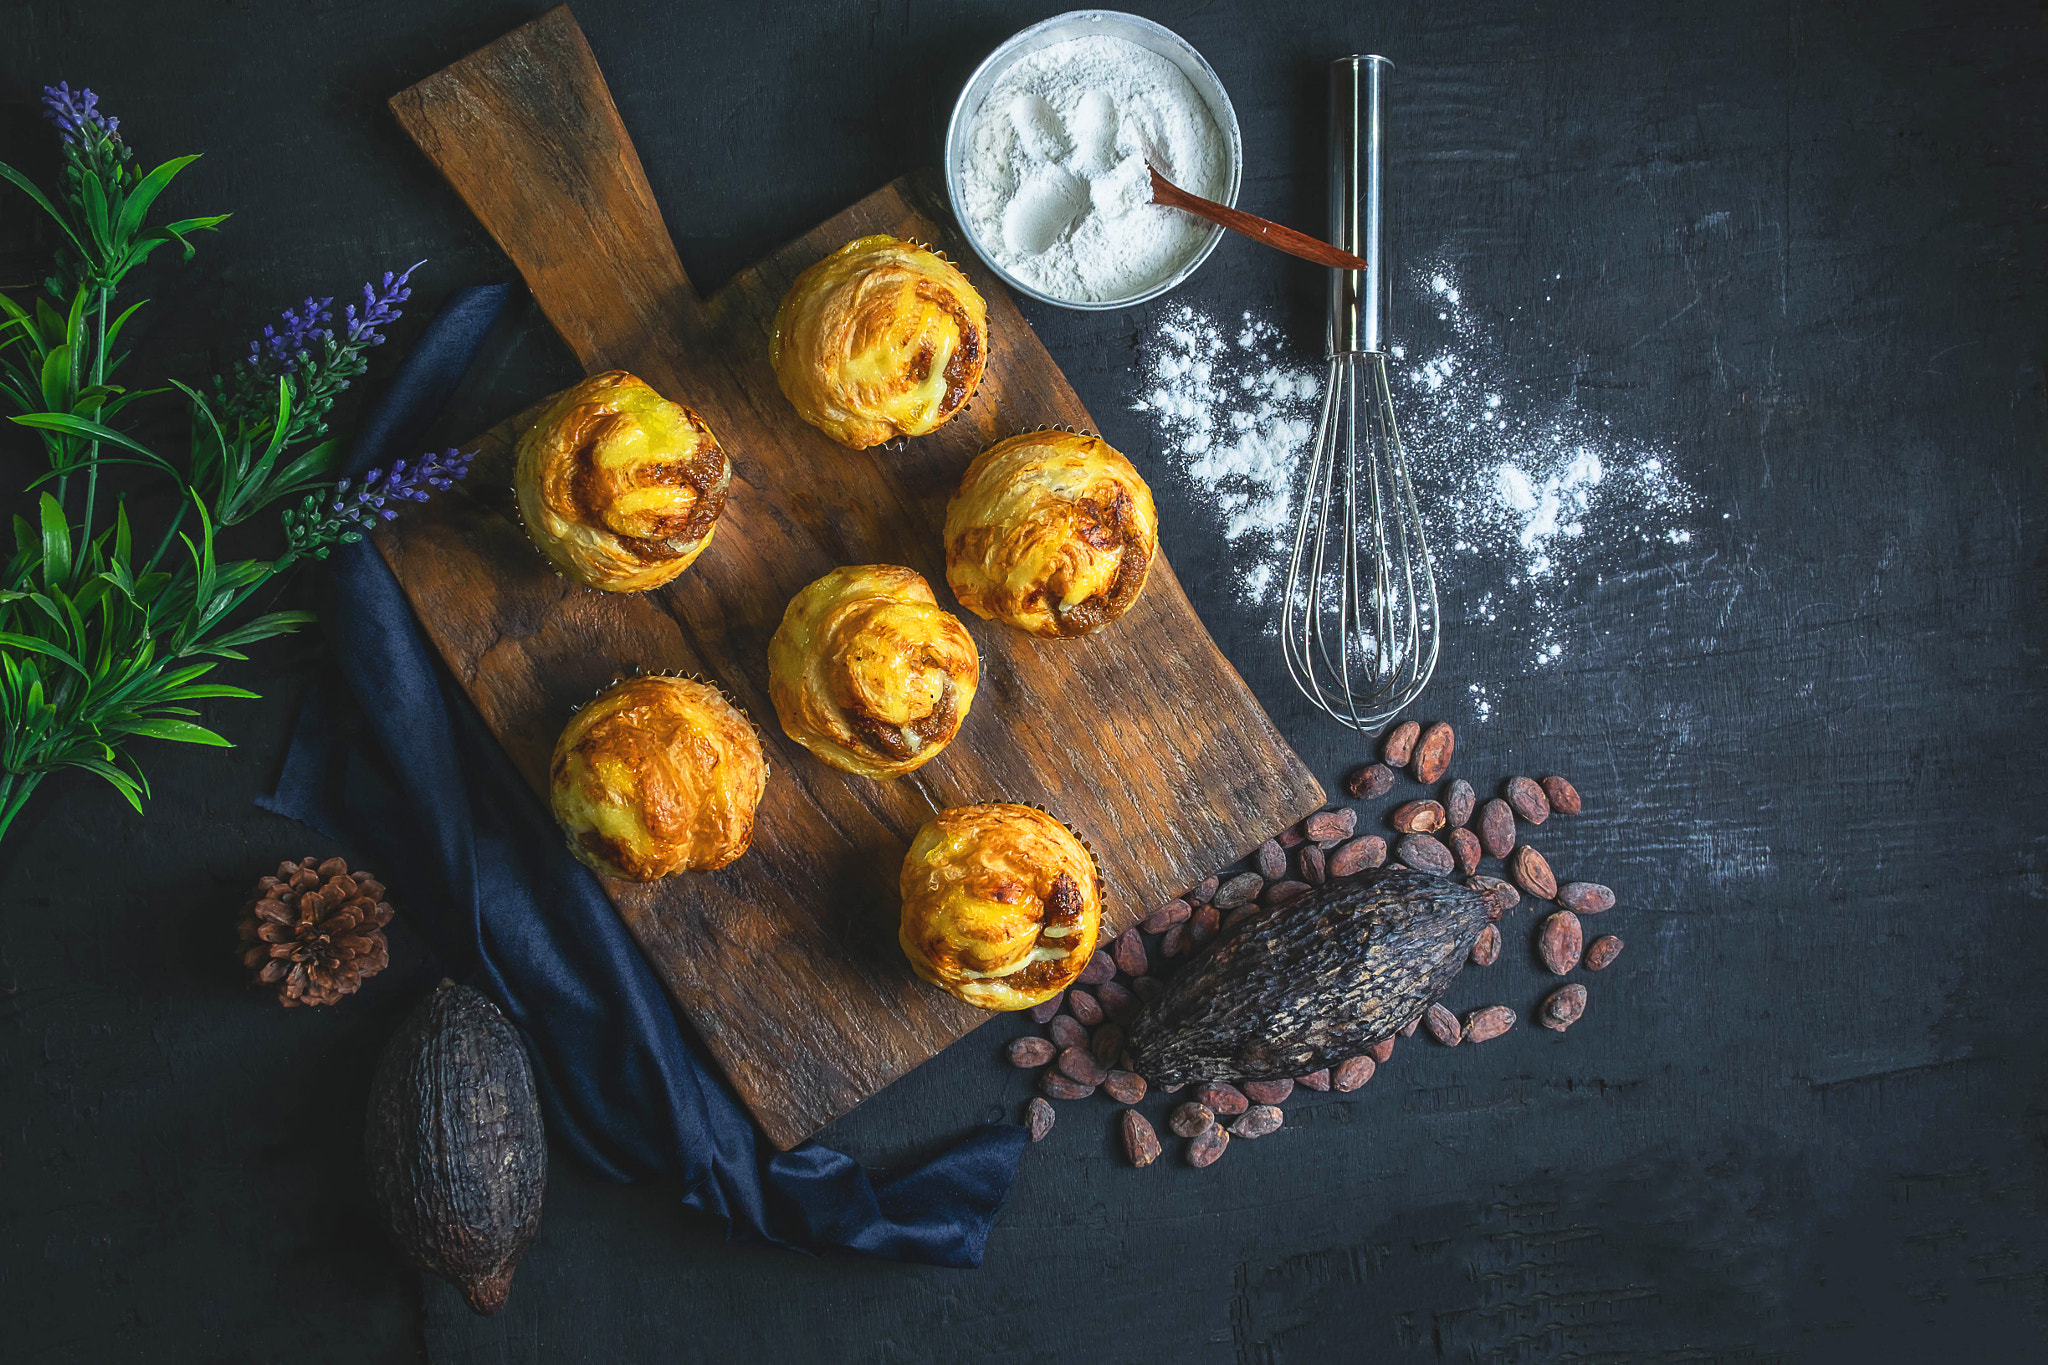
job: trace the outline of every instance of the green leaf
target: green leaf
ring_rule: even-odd
[[[116,788],[138,813],[143,813],[144,809],[141,799],[141,788],[135,779],[105,760],[88,756],[79,756],[68,761],[68,765],[96,773]]]
[[[84,246],[66,218],[42,193],[31,181],[6,163],[0,161],[0,178],[10,182],[23,192],[59,225],[73,245],[83,251]]]
[[[111,254],[109,208],[104,187],[97,176],[88,175],[80,178],[80,204],[89,235],[103,262]]]
[[[64,664],[82,675],[89,676],[88,672],[70,652],[51,642],[35,637],[12,632],[0,632],[0,646],[6,646],[45,656]]]
[[[227,647],[240,646],[294,630],[317,619],[315,612],[299,610],[277,611],[254,618],[236,629],[206,642],[207,650],[218,652]]]
[[[124,245],[140,228],[149,208],[177,174],[200,157],[197,153],[168,161],[151,170],[127,195],[115,227],[115,241]]]
[[[18,424],[39,429],[52,430],[113,444],[138,453],[157,466],[175,473],[175,469],[168,460],[123,433],[99,423],[63,412],[42,412],[14,416],[10,420]]]
[[[69,524],[61,505],[53,495],[44,492],[40,499],[41,540],[43,561],[43,573],[46,583],[62,582],[67,572],[71,554],[71,540]]]
[[[230,741],[210,730],[191,722],[172,718],[145,718],[127,722],[120,727],[127,733],[153,738],[221,747],[234,747]]]
[[[110,350],[125,324],[135,313],[150,301],[145,299],[137,302],[125,310],[109,325],[103,340],[103,347]]]

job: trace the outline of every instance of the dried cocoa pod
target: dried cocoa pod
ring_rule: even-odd
[[[1457,1046],[1462,1040],[1462,1026],[1456,1016],[1438,1002],[1428,1007],[1423,1016],[1424,1026],[1437,1041],[1447,1046]]]
[[[1557,976],[1567,975],[1579,963],[1583,948],[1583,930],[1578,917],[1569,910],[1560,910],[1546,917],[1540,925],[1538,935],[1538,953],[1546,968]]]
[[[1488,923],[1481,931],[1470,954],[1470,961],[1477,966],[1491,966],[1497,961],[1501,951],[1502,939],[1497,926]]]
[[[1585,915],[1602,913],[1614,906],[1615,898],[1611,889],[1601,884],[1588,882],[1569,882],[1560,886],[1556,899],[1562,905],[1578,914]]]
[[[1059,1015],[1048,1021],[1046,1027],[1052,1043],[1059,1049],[1071,1047],[1086,1047],[1089,1037],[1087,1030],[1078,1019],[1070,1015]]]
[[[1355,838],[1339,845],[1328,854],[1327,870],[1330,877],[1346,877],[1384,865],[1387,853],[1387,844],[1383,838],[1372,834]]]
[[[1234,909],[1255,899],[1264,886],[1264,879],[1258,872],[1245,872],[1232,877],[1222,885],[1211,902],[1219,911]]]
[[[1052,1130],[1056,1117],[1056,1110],[1045,1098],[1033,1096],[1026,1106],[1026,1119],[1030,1140],[1035,1143],[1042,1140]]]
[[[1220,886],[1220,878],[1214,874],[1207,877],[1193,889],[1188,892],[1184,898],[1192,906],[1200,906],[1210,902]]]
[[[1494,1005],[1468,1012],[1463,1022],[1463,1035],[1466,1040],[1475,1043],[1489,1041],[1508,1032],[1516,1022],[1517,1016],[1513,1010],[1503,1005]]]
[[[1074,1082],[1088,1086],[1091,1090],[1102,1083],[1106,1074],[1104,1067],[1096,1060],[1090,1048],[1069,1047],[1058,1054],[1056,1065],[1059,1073]]]
[[[1477,802],[1476,792],[1470,783],[1462,779],[1456,779],[1449,784],[1443,802],[1448,824],[1455,828],[1462,828],[1468,825],[1475,811]]]
[[[1389,825],[1400,833],[1429,833],[1442,829],[1446,821],[1445,807],[1433,800],[1423,799],[1406,802],[1394,808],[1389,817]]]
[[[1449,849],[1437,839],[1423,834],[1404,835],[1395,848],[1395,856],[1400,862],[1417,871],[1440,876],[1450,876],[1454,870],[1455,862]]]
[[[1604,969],[1618,957],[1624,946],[1623,940],[1617,936],[1607,935],[1594,939],[1585,949],[1582,965],[1589,970],[1596,971]]]
[[[1453,728],[1446,722],[1434,722],[1424,729],[1417,743],[1410,770],[1415,780],[1425,786],[1433,786],[1443,777],[1448,769],[1454,749],[1455,739]]]
[[[1288,880],[1274,883],[1268,886],[1260,897],[1261,904],[1268,907],[1275,907],[1288,904],[1306,894],[1313,889],[1307,882]]]
[[[1077,1082],[1056,1069],[1048,1069],[1039,1073],[1039,1088],[1046,1097],[1056,1100],[1078,1100],[1087,1098],[1094,1093],[1094,1087]]]
[[[1075,979],[1081,984],[1094,985],[1113,979],[1116,973],[1116,966],[1111,956],[1099,947]]]
[[[1332,1089],[1341,1093],[1348,1093],[1357,1090],[1371,1079],[1377,1067],[1375,1059],[1370,1055],[1361,1054],[1344,1060],[1332,1071],[1331,1080]]]
[[[1190,948],[1190,928],[1188,924],[1177,924],[1168,928],[1161,937],[1160,952],[1165,958],[1174,959],[1184,956]]]
[[[1557,894],[1557,883],[1546,859],[1533,846],[1523,845],[1516,849],[1508,861],[1506,870],[1516,886],[1537,900],[1554,900]]]
[[[1028,1012],[1033,1022],[1044,1025],[1057,1016],[1064,1002],[1065,993],[1062,991],[1051,998],[1032,1007]]]
[[[1120,1121],[1124,1149],[1128,1160],[1135,1167],[1143,1167],[1152,1163],[1161,1153],[1161,1146],[1152,1125],[1136,1109],[1124,1109]]]
[[[1517,844],[1513,809],[1503,800],[1493,797],[1480,808],[1478,830],[1483,848],[1488,856],[1503,859],[1507,858]]]
[[[1552,775],[1542,779],[1540,783],[1551,810],[1566,815],[1576,815],[1582,812],[1582,803],[1580,794],[1571,782],[1562,776]]]
[[[1405,720],[1389,729],[1382,738],[1381,753],[1382,761],[1391,768],[1398,770],[1408,765],[1421,734],[1421,724],[1413,720]]]
[[[1133,1072],[1117,1069],[1113,1069],[1107,1072],[1102,1088],[1115,1102],[1126,1105],[1135,1105],[1143,1099],[1148,1088],[1145,1079]]]
[[[1185,1138],[1192,1138],[1214,1126],[1216,1122],[1216,1116],[1208,1107],[1196,1101],[1182,1102],[1173,1109],[1168,1121],[1170,1130],[1176,1135]]]
[[[1190,1165],[1199,1168],[1205,1168],[1215,1163],[1229,1146],[1230,1134],[1220,1125],[1213,1124],[1210,1128],[1198,1134],[1190,1140],[1187,1150],[1187,1159]]]
[[[1149,975],[1141,975],[1132,979],[1130,990],[1144,1004],[1151,1004],[1165,992],[1165,985],[1156,977]]]
[[[1303,1088],[1319,1092],[1328,1092],[1331,1084],[1331,1073],[1329,1068],[1323,1068],[1294,1078],[1295,1082]]]
[[[1275,1104],[1259,1104],[1251,1107],[1231,1125],[1230,1132],[1236,1138],[1253,1139],[1267,1135],[1278,1130],[1284,1123],[1284,1112]]]
[[[1310,840],[1327,847],[1353,837],[1357,823],[1357,811],[1347,808],[1319,812],[1307,818],[1303,823],[1303,828]]]
[[[1469,877],[1476,874],[1481,861],[1482,851],[1479,839],[1471,830],[1464,828],[1454,828],[1448,832],[1447,838],[1458,874]]]
[[[1377,1064],[1383,1065],[1390,1061],[1395,1047],[1395,1040],[1392,1036],[1374,1044],[1368,1050],[1369,1054]]]
[[[1189,923],[1189,943],[1192,948],[1199,948],[1213,938],[1220,928],[1221,914],[1215,904],[1209,903],[1198,908]]]
[[[1227,1082],[1210,1082],[1201,1084],[1196,1092],[1196,1099],[1217,1114],[1228,1116],[1243,1113],[1249,1105],[1249,1100],[1239,1088]]]
[[[1069,990],[1067,1008],[1075,1018],[1085,1025],[1092,1027],[1101,1023],[1104,1017],[1104,1012],[1098,998],[1086,990],[1077,988]]]
[[[1582,1016],[1586,1007],[1588,996],[1587,987],[1578,983],[1572,983],[1561,987],[1547,996],[1539,1007],[1538,1021],[1543,1027],[1562,1033]]]
[[[1398,1036],[1404,1038],[1413,1037],[1421,1022],[1421,1016],[1418,1015],[1398,1030]]]
[[[1134,928],[1125,930],[1116,940],[1112,950],[1112,957],[1117,968],[1125,974],[1132,977],[1144,975],[1149,970],[1149,963],[1144,945],[1138,931]]]
[[[1258,1104],[1275,1105],[1283,1103],[1292,1093],[1295,1083],[1290,1077],[1276,1080],[1244,1081],[1239,1087],[1248,1098]]]
[[[1176,899],[1168,902],[1147,916],[1139,925],[1146,933],[1163,934],[1172,927],[1186,922],[1192,914],[1192,906],[1185,899]]]
[[[1313,886],[1323,885],[1327,879],[1327,855],[1320,845],[1309,844],[1303,847],[1297,856],[1297,860],[1303,880]]]
[[[1287,871],[1287,852],[1275,839],[1267,839],[1256,851],[1253,859],[1256,870],[1268,881],[1279,880]]]
[[[1519,905],[1521,894],[1513,884],[1499,878],[1483,875],[1473,875],[1465,878],[1465,885],[1487,899],[1491,916],[1496,921]]]
[[[1546,821],[1550,813],[1548,800],[1539,784],[1529,778],[1517,776],[1507,780],[1504,793],[1508,803],[1519,817],[1529,824],[1539,826]]]
[[[1049,1064],[1057,1054],[1058,1048],[1046,1038],[1033,1035],[1028,1035],[1011,1040],[1007,1050],[1008,1059],[1012,1065],[1021,1069],[1034,1069]]]
[[[1343,786],[1348,793],[1358,800],[1375,800],[1389,792],[1395,781],[1394,770],[1383,763],[1367,763],[1354,768],[1344,779]]]
[[[1138,1011],[1141,1004],[1132,992],[1116,982],[1106,982],[1096,988],[1096,995],[1104,1013],[1108,1018],[1119,1023],[1125,1022]]]

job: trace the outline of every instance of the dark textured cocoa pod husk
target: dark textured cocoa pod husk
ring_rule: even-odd
[[[1447,722],[1435,722],[1425,728],[1417,742],[1411,766],[1411,774],[1416,781],[1425,786],[1432,786],[1442,778],[1448,769],[1454,749],[1455,739],[1453,728]]]
[[[1360,800],[1374,800],[1386,794],[1394,784],[1396,775],[1390,767],[1381,763],[1367,763],[1359,766],[1351,771],[1344,780],[1344,788],[1353,797]]]
[[[365,1149],[372,1195],[394,1240],[414,1265],[456,1284],[475,1313],[488,1316],[503,1307],[518,1260],[537,1231],[547,1179],[547,1148],[531,1065],[517,1032],[491,1002],[474,989],[445,980],[411,1013],[384,1050],[372,1081]]]
[[[1156,1083],[1292,1077],[1357,1055],[1413,1019],[1445,990],[1465,962],[1488,916],[1484,899],[1454,882],[1396,868],[1331,882],[1287,906],[1264,911],[1218,937],[1176,973],[1160,1000],[1142,1011],[1129,1027],[1128,1044],[1134,1068]]]
[[[1574,784],[1561,776],[1553,775],[1542,778],[1540,784],[1551,809],[1559,814],[1576,815],[1582,812],[1582,799]]]
[[[1477,803],[1476,792],[1470,783],[1461,778],[1449,783],[1443,799],[1448,824],[1455,828],[1462,828],[1468,825],[1475,811]]]
[[[1420,723],[1413,720],[1406,720],[1388,730],[1382,741],[1381,757],[1384,763],[1392,769],[1400,769],[1409,763],[1421,733]]]
[[[1479,811],[1478,830],[1485,854],[1500,859],[1506,859],[1516,846],[1516,831],[1513,809],[1501,798],[1493,798],[1486,801]]]

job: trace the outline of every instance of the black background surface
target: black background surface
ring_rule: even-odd
[[[558,1158],[542,1229],[500,1318],[474,1320],[451,1289],[401,1271],[365,1210],[357,1145],[370,1065],[427,970],[402,936],[393,970],[337,1011],[283,1013],[239,984],[230,925],[249,882],[277,858],[333,849],[250,803],[273,780],[299,694],[322,661],[316,636],[265,649],[236,676],[267,696],[208,710],[239,748],[151,752],[157,801],[140,820],[103,786],[53,780],[0,853],[0,1311],[6,1360],[1239,1360],[2019,1360],[2048,1334],[2048,997],[2041,988],[2048,840],[2041,809],[2048,40],[2036,5],[1735,3],[1145,5],[1209,56],[1234,97],[1246,140],[1244,208],[1312,227],[1323,215],[1321,63],[1349,50],[1394,56],[1393,242],[1452,262],[1517,377],[1666,449],[1701,498],[1691,544],[1652,546],[1566,584],[1567,654],[1535,669],[1512,626],[1451,597],[1445,663],[1418,713],[1459,725],[1459,771],[1485,786],[1516,771],[1572,773],[1589,810],[1538,841],[1562,868],[1615,885],[1623,903],[1597,925],[1629,940],[1569,1038],[1524,1028],[1480,1049],[1408,1044],[1364,1091],[1289,1105],[1289,1126],[1206,1172],[1117,1161],[1106,1104],[1071,1105],[1025,1166],[977,1273],[733,1246],[661,1188],[607,1186]],[[148,160],[206,151],[171,197],[180,212],[236,211],[191,265],[152,267],[133,377],[221,368],[281,304],[429,257],[381,374],[451,290],[508,275],[502,256],[385,114],[384,97],[538,12],[509,3],[0,3],[0,156],[41,174],[53,163],[32,99],[44,81],[93,85]],[[701,6],[586,0],[577,7],[692,275],[704,289],[895,175],[931,161],[958,83],[991,45],[1053,8],[922,3]],[[1120,314],[1025,309],[1105,429],[1155,482],[1168,550],[1223,649],[1331,788],[1362,746],[1297,702],[1259,612],[1241,605],[1214,527],[1129,408],[1140,347],[1173,303],[1269,313],[1316,359],[1321,276],[1233,241],[1177,296]],[[1029,1079],[999,1063],[999,1020],[838,1123],[824,1138],[883,1169],[1026,1097]],[[447,425],[460,438],[576,376],[567,352],[528,305],[492,348]],[[1450,1003],[1534,1005],[1545,980],[1524,949],[1525,916],[1500,966],[1459,979]],[[33,280],[49,238],[16,196],[0,199],[0,284]],[[22,442],[0,436],[9,489],[25,482]]]

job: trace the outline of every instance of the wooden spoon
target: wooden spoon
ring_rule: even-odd
[[[1153,202],[1185,211],[1297,257],[1335,269],[1364,270],[1368,265],[1364,259],[1298,231],[1193,194],[1173,184],[1148,162]]]

